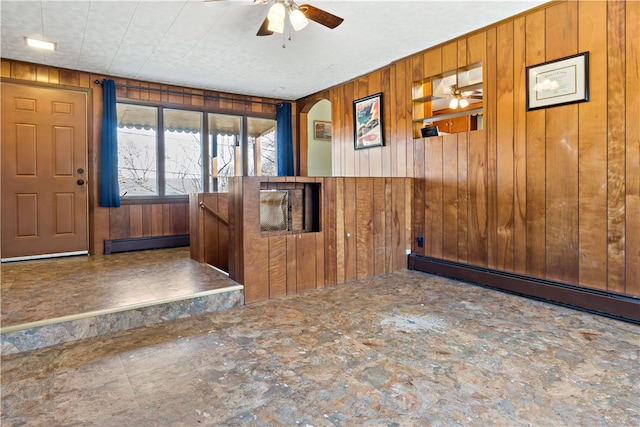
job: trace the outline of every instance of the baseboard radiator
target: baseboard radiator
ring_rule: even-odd
[[[121,239],[113,240],[106,240],[104,244],[104,255],[109,254],[123,252],[127,252],[144,250],[170,248],[188,246],[190,245],[190,238],[189,234],[177,234],[179,235],[159,236]]]
[[[640,324],[640,299],[628,297],[603,291],[596,290],[518,275],[431,258],[419,256],[411,254],[408,263],[409,269],[435,274],[527,297],[573,308],[633,323]]]

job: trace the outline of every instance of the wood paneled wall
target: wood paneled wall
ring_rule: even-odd
[[[189,233],[189,218],[187,197],[177,203],[165,202],[154,204],[124,204],[119,208],[99,208],[98,186],[99,178],[99,153],[102,110],[102,88],[94,81],[109,77],[84,72],[16,61],[2,58],[1,63],[0,78],[28,84],[43,85],[50,87],[78,88],[89,92],[88,130],[89,211],[90,254],[104,254],[104,241],[125,238],[161,236]],[[160,103],[178,108],[192,106],[230,113],[246,114],[251,112],[275,114],[275,104],[278,100],[217,92],[114,78],[117,85],[125,85],[138,87],[134,88],[117,87],[117,96],[119,100],[137,101],[149,103]],[[244,102],[240,100],[249,100],[257,102]],[[235,101],[221,98],[235,98]]]
[[[417,254],[637,297],[640,293],[640,100],[640,2],[615,1],[557,1],[407,58],[322,93],[332,104],[333,130],[333,169],[335,175],[415,177],[412,250]],[[482,60],[485,71],[485,130],[413,140],[411,124],[411,81]],[[585,51],[590,51],[590,98],[589,102],[526,112],[525,67]],[[353,149],[352,101],[381,90],[384,97],[385,147],[357,151]],[[425,237],[424,248],[415,245],[417,234]],[[318,94],[297,101],[301,108]]]
[[[229,219],[230,277],[245,286],[245,299],[247,303],[324,287],[398,270],[407,267],[407,257],[405,250],[409,248],[411,235],[411,200],[413,179],[407,178],[322,178],[246,177],[230,179],[229,206],[232,213]],[[308,182],[321,184],[321,231],[285,235],[260,233],[259,194],[261,181],[285,183]]]
[[[128,238],[148,237],[155,236],[163,236],[189,233],[188,203],[182,202],[178,203],[150,204],[131,204],[109,209],[109,240],[114,240]]]
[[[200,193],[189,195],[190,237],[190,257],[196,261],[206,263],[228,272],[229,268],[229,235],[228,218],[229,214],[228,203],[228,193]]]

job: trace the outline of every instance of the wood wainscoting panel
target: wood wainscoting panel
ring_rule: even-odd
[[[245,286],[245,302],[249,303],[321,288],[406,268],[408,259],[405,251],[410,245],[408,241],[411,237],[411,196],[413,192],[413,180],[409,178],[327,178],[283,177],[276,179],[256,177],[238,177],[230,180],[229,225],[230,278]],[[318,232],[260,232],[258,209],[255,200],[259,199],[259,190],[264,183],[284,188],[312,183],[320,185],[322,223]]]
[[[374,218],[373,205],[374,196],[373,178],[361,178],[357,180],[353,180],[355,183],[355,237],[349,240],[355,240],[356,277],[357,279],[373,276],[373,266],[374,256],[372,244],[373,240],[373,218]]]
[[[626,50],[625,25],[625,14],[626,2],[607,1],[607,50],[608,54],[607,85],[608,96],[606,101],[608,114],[607,121],[608,132],[607,177],[608,208],[607,239],[608,244],[607,255],[607,289],[614,292],[625,292],[625,207],[626,197],[625,183],[626,174],[625,155],[626,108],[625,85],[626,72],[625,55]],[[628,142],[638,145],[638,140]]]
[[[640,96],[626,96],[626,103],[626,212],[625,216],[626,222],[626,283],[625,294],[640,295],[640,143]],[[626,65],[627,69],[625,94],[640,93],[640,74],[637,67],[640,62],[640,16],[640,2],[626,2]]]
[[[578,118],[579,125],[578,190],[578,231],[579,253],[578,283],[597,289],[606,290],[607,274],[607,188],[603,185],[607,180],[607,128],[603,125],[607,120],[607,84],[590,84],[589,92],[591,101],[579,105]],[[606,25],[607,21],[607,2],[585,2],[580,5],[579,51],[589,51],[592,58],[606,57],[607,47]],[[590,61],[589,72],[591,82],[606,81],[607,65],[605,61]]]

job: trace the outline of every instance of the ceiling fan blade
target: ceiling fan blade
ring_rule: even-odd
[[[306,18],[316,22],[329,28],[334,29],[342,23],[344,19],[323,10],[308,4],[304,4],[299,6],[299,10],[302,11]]]
[[[256,35],[259,36],[268,36],[273,34],[273,31],[268,30],[269,21],[267,17],[266,16]]]

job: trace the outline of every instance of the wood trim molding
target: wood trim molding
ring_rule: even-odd
[[[472,283],[547,302],[578,309],[624,321],[640,324],[640,300],[612,293],[596,290],[518,275],[431,258],[419,256],[411,254],[409,258],[409,269],[444,276]]]

